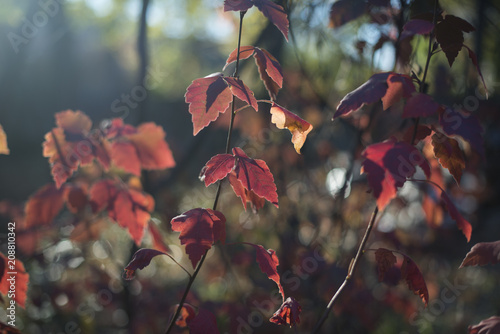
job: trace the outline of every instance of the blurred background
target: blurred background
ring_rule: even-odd
[[[206,187],[197,179],[201,169],[211,156],[223,152],[229,120],[227,113],[193,138],[191,119],[183,94],[194,79],[221,71],[230,52],[236,48],[239,14],[223,11],[223,0],[3,0],[0,15],[0,122],[7,135],[11,155],[0,155],[0,210],[3,234],[7,222],[22,217],[23,204],[35,191],[52,180],[47,159],[42,156],[43,136],[55,126],[54,113],[68,109],[83,110],[98,128],[117,116],[132,125],[153,121],[164,128],[177,165],[174,169],[142,175],[143,190],[153,195],[156,204],[153,222],[160,230],[174,257],[190,269],[188,259],[169,223],[174,216],[196,207],[211,207],[216,186]],[[333,113],[341,98],[367,80],[373,73],[394,70],[421,76],[427,53],[427,39],[421,36],[401,42],[397,37],[410,16],[432,10],[435,1],[356,1],[358,12],[344,12],[345,24],[330,23],[331,0],[277,0],[290,15],[290,42],[255,8],[250,9],[244,20],[242,45],[254,45],[268,50],[283,65],[284,85],[276,101],[314,125],[300,156],[294,151],[289,132],[280,130],[270,123],[269,107],[261,104],[258,114],[247,109],[237,115],[234,146],[242,147],[249,156],[265,160],[277,182],[280,210],[268,204],[257,213],[246,211],[228,186],[224,186],[219,209],[228,217],[227,242],[249,241],[277,250],[284,289],[303,305],[299,333],[310,331],[342,281],[375,205],[364,175],[360,175],[361,151],[368,145],[405,132],[413,123],[400,120],[401,104],[383,112],[380,102],[366,106],[352,117],[331,121]],[[399,279],[397,271],[378,283],[374,255],[367,251],[353,283],[341,298],[323,328],[323,333],[416,333],[465,332],[468,325],[500,313],[499,266],[458,269],[463,257],[476,242],[500,240],[499,176],[500,158],[499,78],[500,74],[500,5],[494,1],[439,1],[444,12],[464,18],[477,28],[465,36],[465,43],[475,51],[490,94],[487,101],[475,67],[463,50],[451,69],[442,52],[432,58],[428,80],[429,92],[438,102],[472,111],[483,123],[487,161],[483,161],[463,142],[467,163],[460,186],[443,170],[448,193],[474,228],[469,245],[441,205],[426,200],[427,186],[408,182],[380,217],[368,247],[396,249],[414,258],[427,282],[431,301],[427,310]],[[138,333],[163,333],[187,282],[186,275],[167,258],[157,258],[131,282],[120,277],[136,248],[124,229],[104,218],[94,222],[92,232],[74,235],[80,219],[63,210],[50,229],[25,240],[19,255],[31,277],[26,310],[18,309],[18,327],[25,333]],[[295,330],[267,322],[280,303],[275,284],[259,271],[253,250],[237,244],[213,249],[187,300],[190,304],[211,310],[217,317],[220,333],[291,333]],[[242,62],[241,77],[260,100],[268,98],[252,59]],[[91,183],[96,173],[88,166],[72,179]],[[141,247],[151,247],[151,236],[146,236]],[[0,309],[0,321],[6,322],[4,309]],[[230,67],[223,72],[230,76],[235,68]]]

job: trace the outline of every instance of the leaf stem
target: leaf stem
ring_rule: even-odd
[[[173,327],[177,318],[179,317],[181,310],[189,292],[191,287],[195,280],[208,254],[208,249],[202,257],[192,275],[191,275],[182,297],[177,308],[175,313],[170,322],[169,326],[164,334],[169,334]],[[231,119],[228,131],[227,139],[226,144],[225,153],[228,154],[231,148],[231,139],[233,130],[235,114],[235,98],[233,94],[231,114]],[[235,71],[233,77],[238,78],[239,67],[240,53],[243,19],[247,11],[240,11],[240,19],[238,39],[238,50]],[[221,191],[222,185],[222,181],[219,181],[217,191],[214,200],[213,206],[213,210],[216,210]]]
[[[351,262],[347,276],[342,284],[335,293],[331,299],[327,307],[312,333],[313,334],[319,333],[319,331],[327,318],[336,300],[337,300],[341,293],[349,283],[359,263],[359,261],[362,255],[372,229],[379,211],[377,206],[375,208],[369,222],[362,240],[359,246],[355,257]]]
[[[163,253],[166,255],[183,270],[186,272],[189,277],[192,277],[191,273],[183,266],[177,261],[174,258],[174,257],[167,253]]]

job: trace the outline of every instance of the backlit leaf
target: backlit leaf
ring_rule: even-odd
[[[142,269],[149,265],[152,259],[153,258],[158,255],[165,255],[166,253],[153,249],[148,249],[142,248],[135,252],[132,259],[129,263],[125,268],[124,276],[126,280],[130,280],[134,278],[135,271]]]
[[[278,325],[288,325],[291,327],[300,324],[300,319],[301,307],[299,303],[292,297],[288,297],[270,319],[270,321]]]
[[[54,184],[47,184],[41,188],[29,198],[25,206],[25,221],[24,228],[27,229],[34,226],[43,225],[50,225],[63,207],[64,203],[64,189],[57,189]]]
[[[209,250],[216,241],[225,242],[225,224],[226,220],[224,216],[221,212],[208,209],[197,208],[188,211],[176,217],[171,220],[172,230],[180,233],[179,239],[182,245],[186,245],[186,252],[189,256],[194,269],[205,252]]]
[[[240,79],[229,77],[225,77],[224,79],[227,83],[232,94],[253,107],[255,111],[258,111],[258,106],[257,101],[254,96],[254,94]]]
[[[412,176],[416,171],[415,167],[420,165],[428,179],[430,176],[430,168],[427,161],[415,147],[405,142],[396,142],[393,138],[383,142],[370,145],[366,148],[362,154],[365,159],[362,165],[362,172],[367,173],[368,182],[377,201],[378,208],[382,211],[392,199],[396,197],[397,189],[403,186],[407,178]]]
[[[384,278],[386,272],[396,264],[397,260],[392,251],[382,248],[380,248],[375,251],[375,256],[377,264],[378,275],[378,279],[381,283],[382,282]]]
[[[300,150],[304,143],[309,132],[312,131],[313,127],[311,124],[305,121],[293,113],[273,102],[270,112],[272,116],[271,121],[274,124],[280,129],[287,128],[292,134],[292,142],[296,151],[300,154]]]
[[[482,134],[483,129],[475,115],[471,114],[466,114],[449,108],[440,110],[439,122],[445,134],[449,136],[459,136],[470,144],[473,150],[478,153],[481,157],[485,157]]]
[[[240,197],[245,210],[247,209],[247,202],[251,204],[253,212],[255,213],[265,205],[265,199],[256,195],[253,191],[249,191],[243,187],[242,183],[238,180],[234,171],[230,173],[228,178],[233,190],[238,197]]]
[[[84,188],[74,184],[65,187],[64,191],[64,195],[67,207],[72,213],[76,213],[80,212],[85,208],[88,203],[87,191]]]
[[[465,162],[463,153],[459,146],[457,141],[444,135],[443,133],[435,132],[432,137],[432,143],[434,150],[435,157],[438,158],[440,163],[443,167],[448,169],[455,179],[459,186],[461,178],[462,174],[462,171],[465,167]]]
[[[11,263],[4,254],[0,253],[0,257],[2,257],[4,261],[7,265],[5,265],[3,277],[0,281],[0,293],[3,295],[8,295],[12,281],[15,285],[15,295],[13,299],[18,305],[24,309],[26,300],[29,281],[29,274],[27,273],[23,264],[20,260],[16,258],[12,261],[15,261],[14,268],[10,268]]]
[[[382,99],[384,111],[403,98],[407,99],[407,98],[411,97],[412,93],[415,92],[415,87],[413,83],[412,78],[406,75],[395,73],[390,73],[387,79],[387,83],[388,87],[386,92]]]
[[[455,59],[462,47],[464,41],[463,32],[471,32],[476,29],[468,22],[458,17],[451,15],[446,15],[443,20],[436,25],[435,30],[436,38],[447,58],[450,66],[451,67]]]
[[[7,141],[7,137],[2,126],[0,124],[0,154],[4,154],[6,155],[10,154],[10,151],[8,147]]]
[[[150,222],[148,226],[149,226],[149,230],[152,238],[153,244],[154,249],[165,252],[169,252],[169,249],[165,242],[163,237],[160,232],[158,228],[154,223]]]
[[[228,108],[232,100],[232,94],[223,78],[223,75],[219,73],[215,73],[206,77],[194,80],[192,83],[187,89],[185,96],[185,100],[189,105],[189,112],[192,116],[193,130],[193,135],[195,135],[204,128],[211,122],[216,120],[219,116],[219,114],[225,112]]]
[[[448,212],[453,220],[457,223],[457,227],[462,231],[468,241],[470,241],[472,231],[472,227],[470,223],[462,216],[451,200],[448,196],[445,191],[442,191],[441,198],[445,204]]]
[[[440,109],[440,105],[432,99],[432,97],[426,94],[422,93],[414,93],[406,102],[402,116],[408,118],[412,117],[412,118],[432,116]]]
[[[388,87],[387,84],[387,79],[391,73],[379,73],[372,76],[362,85],[353,91],[349,93],[341,100],[333,117],[334,119],[338,117],[347,115],[351,112],[359,109],[365,104],[373,103],[381,99],[386,93]]]
[[[484,242],[478,243],[471,248],[462,262],[460,268],[471,266],[476,266],[478,265],[483,266],[489,264],[495,264],[500,263],[500,241],[493,242]]]
[[[415,294],[420,296],[426,307],[429,300],[429,295],[425,280],[423,276],[415,262],[410,258],[404,254],[404,259],[401,268],[401,276],[406,282],[410,290],[414,292]]]
[[[252,0],[255,6],[279,29],[284,36],[288,42],[288,34],[289,24],[288,17],[283,7],[270,0]]]
[[[176,319],[175,324],[180,327],[183,328],[187,327],[189,322],[196,316],[196,313],[194,308],[191,304],[184,303],[179,315],[180,316]]]

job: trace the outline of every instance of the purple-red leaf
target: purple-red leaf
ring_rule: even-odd
[[[216,319],[215,315],[208,311],[203,309],[199,309],[198,314],[192,319],[187,323],[190,330],[189,333],[192,334],[218,334],[220,333],[217,327]]]
[[[377,264],[378,276],[379,281],[382,282],[384,278],[386,272],[396,264],[397,260],[392,251],[388,250],[384,248],[380,248],[375,251],[375,256]]]
[[[388,87],[387,84],[387,79],[391,73],[379,73],[375,74],[362,85],[353,91],[349,93],[341,100],[333,117],[333,119],[338,117],[347,115],[351,112],[359,109],[365,104],[373,103],[381,99],[386,93]]]
[[[250,0],[224,0],[224,11],[245,11],[252,7],[253,5],[252,1]]]
[[[443,167],[448,169],[451,173],[459,186],[463,170],[465,167],[465,160],[462,150],[461,150],[457,141],[444,135],[443,133],[435,132],[432,137],[432,144],[434,152],[435,157],[439,159],[439,162]]]
[[[409,98],[415,91],[415,87],[413,83],[412,78],[407,75],[400,74],[396,73],[391,73],[387,78],[387,83],[388,87],[385,94],[382,98],[383,105],[384,111],[403,98]]]
[[[494,242],[482,242],[477,244],[473,246],[464,259],[460,267],[461,268],[468,266],[476,266],[478,265],[483,266],[489,264],[496,264],[500,262],[500,241],[496,241]]]
[[[432,99],[432,97],[426,94],[422,93],[414,93],[407,101],[403,112],[402,117],[408,118],[412,117],[412,118],[432,116],[440,109],[440,105]]]
[[[428,34],[433,30],[434,26],[435,25],[431,22],[426,20],[420,19],[413,19],[409,21],[403,26],[403,31],[400,37],[400,39],[404,39],[413,36],[417,34],[420,35],[424,35]]]
[[[204,182],[207,187],[212,184],[220,180],[225,178],[235,167],[235,157],[230,154],[218,154],[210,159],[203,168],[200,173],[200,180]]]
[[[300,324],[300,319],[301,307],[299,303],[292,297],[288,297],[270,319],[270,321],[278,325],[288,325],[291,327]]]
[[[219,116],[219,114],[225,112],[228,108],[232,100],[232,93],[224,80],[222,74],[216,73],[203,78],[194,80],[192,83],[187,89],[185,96],[186,103],[189,103],[189,112],[192,116],[193,128],[193,134],[195,135],[204,128],[211,122],[216,120]]]
[[[435,30],[436,38],[447,58],[450,66],[451,67],[455,59],[462,47],[464,41],[463,32],[471,32],[476,29],[468,22],[458,17],[451,15],[446,15],[444,19],[436,25]]]
[[[153,249],[148,249],[142,248],[137,251],[133,256],[132,260],[129,263],[125,268],[124,276],[126,280],[130,280],[134,278],[136,270],[142,269],[149,265],[153,257],[161,254],[165,255],[166,253]]]
[[[263,247],[264,246],[243,242],[253,247],[256,251],[256,259],[262,272],[268,276],[268,278],[275,282],[277,285],[284,301],[285,300],[285,296],[283,288],[280,282],[280,276],[276,268],[279,266],[279,260],[274,250],[271,249],[267,250]]]
[[[257,101],[254,96],[254,94],[240,79],[229,77],[225,77],[224,79],[229,86],[229,88],[232,94],[253,107],[255,111],[258,111],[258,106]]]
[[[401,268],[401,277],[405,280],[408,285],[409,289],[415,294],[420,296],[426,307],[429,300],[429,295],[425,280],[423,276],[415,262],[405,254]]]
[[[289,24],[288,17],[283,7],[277,4],[270,0],[252,0],[254,4],[263,14],[265,16],[279,29],[284,36],[288,42],[288,34]]]
[[[459,136],[469,143],[474,151],[484,158],[484,151],[482,133],[483,129],[475,115],[471,114],[465,114],[459,111],[456,111],[450,108],[441,109],[439,116],[439,122],[443,130],[448,136],[452,136],[456,135]]]
[[[367,173],[368,182],[373,191],[373,193],[377,200],[377,207],[382,211],[392,199],[396,197],[397,189],[403,186],[407,178],[412,176],[416,171],[415,167],[419,166],[423,169],[428,179],[430,176],[430,168],[427,161],[415,147],[405,142],[396,142],[393,138],[383,142],[370,145],[366,148],[362,154],[365,160],[362,164],[362,171]]]
[[[209,250],[216,241],[225,242],[225,224],[226,220],[224,216],[221,212],[209,209],[196,208],[188,211],[176,217],[171,220],[172,230],[180,233],[180,237],[181,244],[186,245],[186,250],[194,269],[205,252]]]
[[[482,321],[478,324],[473,326],[469,326],[468,330],[468,334],[499,334],[500,332],[500,316],[493,316]]]

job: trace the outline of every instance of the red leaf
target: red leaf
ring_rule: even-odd
[[[304,143],[309,132],[312,131],[313,127],[311,124],[305,121],[293,113],[273,102],[270,112],[272,116],[271,121],[274,124],[280,129],[288,128],[288,129],[292,134],[292,140],[291,140],[294,145],[296,152],[300,154],[300,150]]]
[[[51,173],[57,188],[60,188],[63,183],[78,169],[79,160],[70,144],[67,144],[65,137],[64,130],[60,128],[54,128],[53,130],[45,135],[45,140],[43,143],[43,156],[49,158],[49,162],[51,165]]]
[[[405,142],[395,142],[392,138],[383,142],[368,146],[362,154],[365,160],[362,164],[362,171],[367,173],[368,182],[377,200],[377,207],[382,211],[391,199],[395,198],[397,193],[397,189],[403,186],[407,178],[412,176],[416,171],[415,167],[419,166],[423,169],[428,179],[430,176],[430,168],[427,161],[416,148]]]
[[[142,124],[136,128],[124,124],[122,118],[117,118],[112,120],[112,126],[108,130],[107,137],[113,140],[111,151],[111,159],[115,165],[139,177],[142,169],[151,170],[164,169],[173,167],[175,164],[172,154],[165,140],[165,133],[161,127],[151,122]]]
[[[22,332],[14,327],[12,327],[3,323],[0,322],[0,333],[3,334],[22,334]]]
[[[257,101],[254,96],[254,94],[240,79],[229,77],[225,77],[224,79],[229,86],[229,88],[232,94],[253,107],[255,111],[258,111],[258,106]]]
[[[332,4],[330,11],[330,16],[329,27],[333,28],[337,28],[359,17],[364,14],[366,10],[366,6],[364,2],[360,0],[338,0]]]
[[[173,231],[181,232],[179,237],[182,245],[186,245],[186,253],[188,254],[194,269],[205,252],[209,250],[216,241],[225,242],[225,224],[226,220],[223,213],[209,209],[196,208],[188,211],[172,219],[171,223]]]
[[[245,11],[252,7],[253,5],[252,1],[250,0],[224,0],[224,11]]]
[[[239,56],[240,60],[249,58],[250,57],[255,53],[258,48],[257,48],[253,46],[240,46],[240,54]],[[224,67],[223,70],[225,70],[228,65],[236,61],[237,60],[238,52],[238,48],[234,49],[228,57],[228,58]]]
[[[463,153],[459,146],[458,142],[451,138],[449,138],[443,134],[436,131],[432,137],[432,144],[434,148],[434,153],[436,158],[438,158],[440,163],[443,167],[448,169],[451,173],[459,186],[461,178],[462,174],[462,171],[465,167],[465,162]]]
[[[426,307],[429,300],[429,296],[427,287],[423,276],[418,267],[412,259],[405,255],[401,268],[401,277],[406,280],[406,284],[407,283],[410,290],[421,297]]]
[[[233,155],[227,154],[220,154],[213,157],[203,168],[200,174],[200,179],[205,182],[206,186],[224,178],[232,171],[243,188],[252,193],[267,200],[278,207],[278,199],[276,186],[274,183],[274,179],[266,163],[262,160],[249,158],[240,148],[233,148]],[[242,193],[237,183],[233,183],[233,188],[238,196],[243,200]]]
[[[453,15],[446,15],[444,19],[436,25],[435,30],[436,38],[447,58],[450,66],[451,67],[455,59],[462,47],[464,41],[463,32],[471,32],[476,29],[466,21]]]
[[[125,268],[124,276],[126,280],[130,280],[134,278],[135,271],[142,269],[149,265],[153,257],[161,254],[166,255],[166,253],[153,249],[148,249],[142,248],[135,252],[132,259],[129,263]]]
[[[249,191],[253,191],[257,196],[262,197],[278,207],[278,198],[276,185],[275,185],[273,176],[264,160],[256,159],[252,159],[247,156],[241,148],[235,147],[237,148],[233,148],[233,154],[237,159],[236,168],[234,169],[237,179],[242,183],[243,187]]]
[[[426,20],[420,19],[413,19],[409,21],[403,26],[403,31],[401,34],[400,38],[401,40],[418,34],[419,35],[425,35],[430,34],[434,27],[433,23]]]
[[[396,264],[397,260],[392,251],[388,250],[384,248],[380,248],[375,251],[375,256],[377,264],[378,276],[379,281],[382,282],[384,278],[386,272]]]
[[[432,131],[428,126],[419,124],[417,128],[417,132],[415,136],[415,143],[411,143],[413,135],[414,130],[414,126],[410,126],[407,130],[403,136],[402,140],[410,144],[416,144],[430,135],[431,135]]]
[[[470,223],[465,219],[464,219],[448,196],[445,191],[442,191],[441,196],[441,198],[445,204],[446,208],[452,219],[456,221],[457,225],[457,226],[463,233],[468,241],[470,241],[472,231],[472,227]]]
[[[71,212],[75,214],[82,211],[88,203],[87,193],[86,189],[83,188],[77,185],[67,185],[64,190],[64,195],[67,207]]]
[[[164,240],[158,228],[154,223],[150,222],[148,226],[149,226],[149,230],[152,237],[154,250],[155,249],[166,253],[170,251]]]
[[[243,187],[242,183],[236,178],[236,173],[235,175],[234,171],[229,174],[229,181],[236,195],[241,198],[245,211],[247,208],[246,204],[247,202],[251,203],[253,212],[255,213],[265,205],[265,199],[258,196],[252,191],[249,191]]]
[[[288,42],[288,33],[289,23],[287,15],[283,7],[275,3],[270,0],[252,0],[255,6],[279,29],[284,36]]]
[[[232,94],[223,78],[224,76],[220,73],[216,73],[206,77],[194,80],[190,86],[187,89],[185,96],[186,103],[189,103],[189,112],[192,116],[193,128],[193,135],[195,135],[204,128],[211,122],[216,120],[219,116],[219,114],[225,112],[228,108],[232,100]]]
[[[432,116],[440,109],[440,105],[433,100],[431,96],[421,93],[414,93],[406,102],[406,104],[402,116],[407,118],[414,117],[412,118],[421,117]]]
[[[64,204],[64,189],[57,189],[54,184],[47,184],[41,188],[33,195],[29,198],[25,206],[25,221],[24,228],[27,229],[34,226],[43,225],[50,225],[61,210]]]
[[[263,247],[264,246],[243,242],[255,248],[256,252],[256,259],[262,272],[267,275],[269,279],[273,280],[277,285],[284,301],[285,300],[285,296],[283,288],[280,282],[280,276],[276,269],[279,265],[279,260],[274,250],[271,249],[267,250]]]
[[[351,112],[359,109],[365,104],[373,103],[381,99],[386,94],[387,88],[387,79],[391,73],[379,73],[374,75],[362,85],[353,91],[349,93],[341,100],[333,117],[334,119],[338,117],[347,115]]]
[[[469,326],[468,330],[468,334],[496,334],[500,333],[500,317],[498,316],[493,316],[489,318],[484,320],[483,320],[478,324],[473,326]]]
[[[471,114],[463,114],[462,112],[447,108],[448,109],[441,110],[439,116],[439,122],[444,132],[449,136],[459,136],[469,143],[474,151],[476,151],[481,157],[485,158],[484,151],[482,133],[483,129],[475,115]]]
[[[183,328],[187,327],[189,322],[196,316],[196,313],[194,308],[191,304],[184,303],[179,315],[180,316],[176,319],[175,324],[180,327]],[[179,305],[175,306],[178,307]]]
[[[150,213],[154,208],[154,200],[151,195],[142,192],[134,189],[130,189],[116,181],[106,180],[102,180],[93,185],[90,191],[90,198],[92,209],[96,212],[106,209],[110,218],[116,222],[122,227],[126,228],[137,245],[139,245],[143,237],[145,228],[150,219]]]
[[[198,314],[193,319],[188,322],[188,326],[190,330],[189,334],[218,334],[220,333],[217,327],[216,318],[212,313],[208,311],[200,308]]]
[[[488,98],[488,90],[486,85],[481,71],[479,65],[478,60],[476,55],[470,48],[465,45],[463,45],[468,51],[469,58],[470,58],[477,70],[483,84],[486,94],[486,98]]]
[[[15,286],[15,296],[13,296],[13,300],[20,306],[24,309],[26,300],[29,281],[29,274],[27,273],[23,264],[19,259],[15,259],[10,262],[4,254],[0,253],[0,256],[7,265],[5,265],[3,276],[0,282],[0,293],[4,295],[8,295],[12,282]],[[14,261],[14,267],[11,269],[12,261]]]
[[[270,322],[280,325],[288,324],[291,327],[297,324],[300,324],[300,319],[301,307],[299,303],[292,297],[288,297],[270,319]]]
[[[7,137],[2,126],[0,124],[0,154],[2,154],[9,155],[10,153],[7,142]]]
[[[415,87],[412,80],[409,76],[396,73],[390,73],[387,79],[387,83],[388,87],[386,93],[382,98],[383,106],[384,110],[386,110],[394,104],[398,102],[402,98],[407,98],[411,97],[412,93],[415,92]]]
[[[467,254],[460,267],[461,268],[469,266],[475,266],[479,265],[483,266],[489,264],[496,264],[500,262],[500,241],[496,241],[494,242],[482,242],[475,245],[472,248]]]

